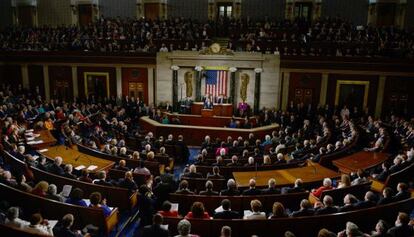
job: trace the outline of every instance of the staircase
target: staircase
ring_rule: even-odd
[[[228,42],[229,42],[229,38],[223,38],[215,37],[217,38],[213,38],[212,41],[213,43],[217,43],[223,48],[227,48]]]

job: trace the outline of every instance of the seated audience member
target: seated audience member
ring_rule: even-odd
[[[346,224],[346,229],[338,233],[337,237],[354,237],[352,236],[359,237],[357,236],[363,237],[368,236],[362,232],[357,225],[353,223],[348,221]]]
[[[78,179],[78,180],[83,182],[92,183],[93,181],[89,176],[89,171],[87,169],[83,169],[81,172],[81,176]]]
[[[153,214],[155,214],[155,198],[150,188],[145,184],[144,184],[140,186],[138,190],[139,194],[139,198],[138,207],[140,211],[139,210],[138,216],[139,216],[141,220],[142,226],[145,226],[151,224]]]
[[[84,194],[83,190],[82,190],[78,188],[74,188],[71,192],[69,197],[65,202],[69,204],[82,206],[86,207],[87,205],[87,203],[83,200],[83,196]]]
[[[282,153],[278,153],[276,157],[278,159],[273,163],[276,164],[286,164],[287,162],[284,155]]]
[[[186,214],[185,218],[190,219],[196,218],[201,219],[210,219],[208,212],[205,212],[205,209],[203,203],[199,202],[194,202],[191,208],[191,211]]]
[[[313,208],[312,207],[311,203],[307,199],[303,199],[300,203],[300,209],[297,211],[292,212],[291,216],[293,217],[310,216],[314,215],[315,212]]]
[[[320,215],[336,213],[338,210],[337,208],[333,206],[333,198],[331,196],[327,195],[325,195],[323,199],[323,207],[316,210],[315,215]]]
[[[231,210],[231,204],[230,200],[226,199],[223,199],[221,203],[221,205],[222,211],[218,212],[215,213],[213,217],[215,219],[236,219],[240,218],[239,214],[236,212]]]
[[[126,166],[126,161],[124,160],[120,160],[118,165],[115,166],[114,169],[122,171],[128,171],[131,170],[127,167]]]
[[[256,189],[256,183],[255,179],[250,179],[249,182],[249,187],[248,189],[243,191],[242,195],[247,195],[252,196],[261,194],[261,191],[258,189]]]
[[[323,181],[323,185],[317,189],[312,190],[312,195],[318,198],[320,198],[322,194],[322,192],[326,190],[330,190],[333,189],[332,184],[332,180],[329,178],[325,178]]]
[[[218,192],[214,191],[213,190],[213,182],[209,180],[207,182],[206,180],[205,186],[206,190],[202,191],[200,191],[199,195],[218,195]]]
[[[201,178],[203,177],[201,173],[198,173],[195,165],[190,165],[189,168],[189,173],[188,173],[184,175],[183,176],[183,177],[194,178]]]
[[[28,184],[26,182],[26,178],[24,174],[21,174],[16,176],[16,184],[17,182],[16,188],[22,191],[26,192],[30,192],[32,191],[32,187]]]
[[[220,233],[220,237],[231,237],[232,230],[231,227],[227,226],[223,226],[221,229]]]
[[[16,187],[17,186],[17,182],[12,178],[12,175],[10,171],[3,171],[0,178],[0,182],[7,185],[12,187]]]
[[[337,233],[336,235],[335,233],[328,230],[324,228],[322,229],[318,232],[318,233],[317,237],[337,237]]]
[[[271,163],[271,159],[269,155],[265,155],[263,158],[263,166],[268,166],[273,165]]]
[[[179,183],[179,187],[178,190],[174,193],[181,194],[194,194],[194,192],[190,191],[188,188],[188,182],[187,180],[183,180]]]
[[[251,211],[246,213],[243,218],[244,219],[251,219],[251,220],[255,219],[257,220],[262,219],[266,219],[266,214],[263,212],[261,212],[262,204],[259,200],[255,199],[250,202],[251,210]]]
[[[77,177],[72,173],[73,171],[73,166],[70,164],[66,164],[64,167],[64,172],[63,176],[70,179],[77,179]]]
[[[133,175],[131,171],[126,171],[128,172],[125,172],[124,178],[119,180],[119,182],[118,186],[122,188],[128,189],[131,192],[137,191],[138,187],[135,182],[133,178]]]
[[[64,171],[61,166],[63,161],[63,159],[59,156],[55,158],[53,164],[47,168],[47,171],[54,174],[59,175],[63,175],[64,173]]]
[[[177,230],[179,234],[174,237],[200,237],[197,235],[190,234],[191,230],[191,224],[188,220],[184,219],[180,221],[179,221],[177,226]]]
[[[393,198],[395,202],[407,199],[411,197],[411,194],[409,190],[408,189],[408,185],[404,183],[400,182],[397,186],[397,192],[394,196]]]
[[[160,211],[158,211],[159,214],[164,217],[178,217],[178,211],[176,210],[171,210],[172,206],[171,202],[167,201],[164,201],[163,203]]]
[[[83,236],[80,231],[74,231],[71,229],[74,223],[74,216],[71,214],[66,214],[62,219],[53,229],[55,236],[60,237],[81,237]]]
[[[98,185],[109,186],[113,186],[113,184],[107,181],[106,180],[106,171],[102,171],[104,170],[97,172],[97,179],[93,180],[93,183]]]
[[[341,176],[341,180],[339,182],[337,187],[338,189],[347,187],[351,186],[350,176],[346,174],[342,174]]]
[[[381,166],[381,172],[377,174],[372,174],[372,177],[377,180],[383,182],[385,182],[387,178],[390,173],[389,170],[389,166],[388,162],[383,162]]]
[[[64,201],[62,196],[58,195],[57,192],[57,186],[53,184],[50,184],[48,188],[47,195],[46,193],[46,198],[61,202],[63,202]]]
[[[414,236],[414,231],[413,226],[408,225],[409,223],[409,217],[406,213],[400,212],[399,213],[395,222],[395,226],[389,229],[387,233],[392,237],[410,237]]]
[[[224,161],[223,156],[220,155],[216,157],[216,162],[212,164],[212,166],[216,166],[220,167],[218,166],[223,166],[225,165]]]
[[[394,201],[392,194],[393,194],[393,190],[391,188],[387,187],[385,188],[384,189],[382,193],[382,198],[378,201],[378,205],[383,205],[391,203]]]
[[[213,172],[211,175],[210,172],[207,176],[207,179],[224,179],[224,176],[220,175],[220,170],[218,166],[214,166],[212,170],[213,170]]]
[[[30,233],[35,234],[45,235],[49,235],[53,236],[53,232],[51,227],[43,224],[43,218],[40,213],[36,213],[32,215],[30,219],[30,224],[23,227],[23,230]]]
[[[133,172],[133,173],[138,174],[144,175],[146,176],[150,176],[151,174],[150,170],[149,169],[145,167],[145,165],[144,161],[141,161],[140,164],[140,166],[135,168]]]
[[[387,226],[386,222],[383,220],[379,220],[376,225],[374,231],[372,231],[370,236],[373,237],[388,237],[391,236],[387,234],[388,229]]]
[[[356,177],[353,181],[352,179],[351,185],[356,185],[365,183],[369,180],[367,180],[365,172],[363,170],[359,169],[356,174]]]
[[[106,204],[106,199],[103,199],[102,201],[102,197],[100,193],[98,192],[94,192],[90,195],[89,200],[90,198],[90,207],[97,208],[98,208],[102,209],[105,217],[107,217],[111,214],[111,210]]]
[[[34,188],[32,189],[31,193],[42,197],[46,197],[46,196],[48,189],[49,184],[45,181],[40,181],[40,182],[36,184]]]
[[[392,174],[397,172],[404,168],[403,162],[404,160],[401,155],[399,155],[395,157],[393,161],[393,165],[391,165],[389,169],[389,173]]]
[[[19,228],[19,229],[25,227],[23,226],[29,225],[29,222],[23,220],[19,218],[19,212],[20,214],[19,208],[15,207],[11,207],[7,210],[5,222],[4,224],[8,226]]]
[[[285,193],[294,193],[303,192],[307,191],[303,188],[303,183],[302,179],[296,179],[294,185],[294,187],[286,187],[282,189],[282,193],[284,194]]]
[[[226,165],[227,166],[241,166],[241,165],[238,161],[238,157],[235,155],[234,154],[231,158],[231,162]]]
[[[344,212],[351,211],[355,209],[355,205],[358,201],[358,200],[355,196],[351,194],[346,194],[343,201],[344,205],[338,209],[338,212]]]
[[[269,217],[269,219],[275,219],[279,218],[288,217],[288,216],[284,207],[282,203],[278,202],[274,202],[272,209],[272,213],[271,214]]]
[[[237,187],[236,183],[234,179],[229,179],[227,182],[227,189],[221,190],[220,195],[225,196],[232,196],[239,195],[240,193],[240,192],[237,188]]]
[[[154,236],[161,237],[168,237],[169,235],[169,233],[167,229],[165,229],[162,227],[161,226],[163,223],[163,216],[159,214],[155,214],[153,217],[153,224],[151,225],[145,226],[142,231],[142,237],[156,237]]]
[[[311,159],[313,162],[319,162],[322,155],[323,157],[326,153],[327,152],[325,147],[320,147],[319,149],[319,153],[313,156]]]
[[[268,180],[268,188],[264,189],[261,190],[261,194],[280,194],[280,189],[276,188],[276,180],[273,178],[272,178]]]
[[[364,200],[359,202],[355,204],[355,208],[358,209],[373,207],[377,205],[376,199],[377,199],[376,195],[371,191],[367,191],[364,197]]]
[[[248,167],[254,167],[255,165],[255,161],[254,157],[250,156],[248,159],[248,163],[247,163],[243,166]]]

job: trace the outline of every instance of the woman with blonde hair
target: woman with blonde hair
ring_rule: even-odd
[[[45,181],[41,181],[37,183],[31,192],[31,193],[39,196],[44,197],[47,195],[48,187],[49,189],[49,184]]]
[[[342,174],[341,176],[341,180],[340,180],[338,185],[337,188],[343,188],[351,186],[351,183],[350,176],[346,174]]]

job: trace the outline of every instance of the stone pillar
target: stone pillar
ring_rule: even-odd
[[[320,92],[320,95],[319,104],[323,106],[324,105],[326,104],[327,89],[328,83],[329,74],[327,73],[323,73],[322,76]]]
[[[282,110],[286,110],[288,105],[289,87],[290,76],[290,72],[284,72],[283,75],[283,79],[282,96]]]
[[[398,3],[396,8],[395,23],[394,25],[400,28],[404,28],[405,24],[406,14],[407,4],[407,0],[399,0],[399,3]]]
[[[290,20],[292,20],[294,17],[294,0],[286,0],[285,13],[285,19]]]
[[[367,24],[375,26],[377,22],[377,1],[375,0],[371,0],[368,9],[368,13]]]
[[[29,80],[28,65],[26,64],[22,64],[24,65],[21,65],[22,84],[22,86],[24,89],[28,89],[29,91],[30,84]]]
[[[76,66],[72,66],[71,68],[72,74],[72,78],[73,92],[73,96],[74,98],[78,98],[79,96],[78,78],[77,72],[77,68]]]
[[[385,75],[381,75],[379,78],[378,88],[377,91],[377,95],[375,111],[375,117],[379,118],[381,115],[383,102],[383,98],[385,89],[386,77]]]
[[[258,114],[258,113],[260,109],[260,92],[261,78],[261,74],[263,71],[263,69],[261,68],[256,68],[254,69],[255,75],[255,82],[254,99],[254,114]]]
[[[233,104],[233,107],[234,109],[237,108],[237,101],[235,97],[236,95],[236,74],[237,68],[233,67],[229,68],[229,70],[231,72],[230,79],[230,91],[229,100],[228,102]]]
[[[136,15],[137,19],[139,19],[145,17],[144,10],[144,5],[142,0],[137,0],[136,3]]]
[[[313,9],[312,20],[314,20],[314,21],[320,18],[321,16],[322,0],[314,0]]]
[[[233,4],[233,18],[238,19],[242,18],[241,17],[241,0],[235,0]]]
[[[195,86],[196,84],[195,93],[196,96],[195,101],[197,102],[201,101],[201,88],[202,72],[203,68],[200,66],[196,66],[195,69]]]
[[[211,20],[215,20],[216,13],[215,4],[214,0],[208,0],[208,19]]]
[[[117,66],[116,69],[116,95],[118,99],[122,99],[122,68],[119,66]]]
[[[173,65],[172,67],[171,65],[172,73],[172,78],[173,82],[172,87],[172,98],[173,112],[178,112],[179,105],[178,104],[178,71],[180,68],[179,66]]]
[[[49,74],[48,65],[43,65],[43,71],[44,83],[45,97],[46,101],[50,101],[50,87]]]
[[[149,67],[147,70],[148,70],[148,103],[149,105],[155,102],[154,99],[155,84],[154,83],[154,68]]]

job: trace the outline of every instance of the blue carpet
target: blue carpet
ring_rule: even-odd
[[[196,158],[200,150],[199,148],[189,148],[190,155],[189,159],[188,164],[189,165],[193,164],[196,160]],[[180,176],[180,175],[187,164],[175,164],[174,167],[174,177],[178,180]]]

